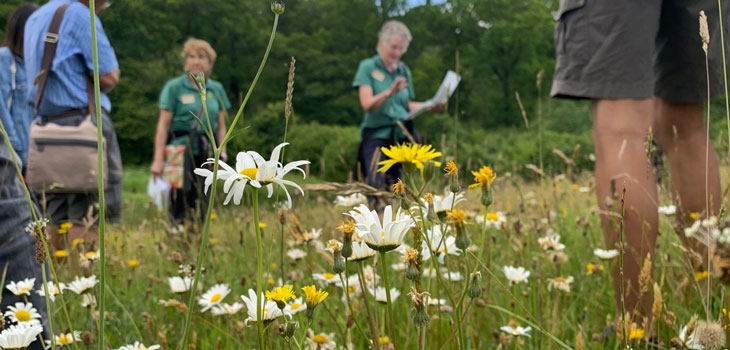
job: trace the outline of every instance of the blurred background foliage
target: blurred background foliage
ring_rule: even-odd
[[[554,60],[552,11],[559,5],[556,0],[442,0],[436,4],[424,0],[417,6],[406,0],[287,0],[275,43],[267,65],[237,127],[237,136],[229,148],[232,152],[253,149],[265,154],[284,137],[284,101],[290,57],[297,59],[293,105],[294,115],[289,123],[287,158],[312,160],[311,174],[330,181],[345,181],[353,167],[359,137],[357,129],[362,117],[356,90],[350,86],[359,61],[375,54],[377,33],[384,20],[399,19],[411,29],[414,39],[402,59],[411,67],[417,99],[425,100],[435,92],[448,68],[462,74],[462,82],[444,113],[423,115],[416,120],[416,127],[426,140],[464,166],[490,165],[502,173],[515,171],[529,178],[537,175],[524,167],[528,164],[541,165],[546,174],[566,171],[567,163],[553,149],[572,157],[577,146],[573,167],[579,170],[591,170],[590,110],[587,101],[555,101],[549,97]],[[189,36],[208,40],[219,54],[212,77],[222,82],[233,104],[229,119],[236,113],[260,63],[273,20],[269,1],[255,0],[122,0],[99,16],[119,58],[122,72],[120,83],[111,95],[114,107],[112,113],[126,164],[146,166],[151,160],[153,136],[158,114],[157,99],[164,82],[182,72],[181,45]],[[9,12],[23,1],[9,0],[0,5],[0,25],[3,29]],[[522,103],[523,113],[516,97],[517,92]],[[718,126],[718,135],[727,128]]]

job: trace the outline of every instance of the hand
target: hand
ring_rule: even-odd
[[[150,171],[154,179],[155,178],[161,177],[164,169],[164,161],[153,161],[152,165],[150,167]]]
[[[442,103],[436,103],[429,108],[430,112],[437,113],[442,111],[443,110],[444,104]]]
[[[391,84],[389,97],[390,96],[392,96],[398,93],[402,90],[406,88],[408,85],[407,79],[404,77],[399,77]]]

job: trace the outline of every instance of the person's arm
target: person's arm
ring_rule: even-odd
[[[117,68],[107,74],[101,75],[99,77],[100,88],[102,92],[107,93],[111,91],[118,83],[120,74],[120,70]]]
[[[378,94],[374,94],[371,86],[367,85],[361,85],[358,87],[360,103],[364,111],[368,112],[372,112],[377,110],[391,97],[407,87],[408,83],[406,77],[398,77],[391,85],[388,89]]]
[[[225,123],[226,121],[226,112],[222,109],[217,116],[217,121],[218,125],[215,136],[216,138],[216,143],[222,142],[225,136],[227,131]],[[221,151],[221,160],[225,162],[227,159],[226,149],[224,145]]]
[[[167,136],[169,132],[173,114],[171,110],[162,109],[160,111],[154,142],[154,151],[153,160],[150,171],[154,178],[162,175],[164,168],[164,152],[167,141]]]

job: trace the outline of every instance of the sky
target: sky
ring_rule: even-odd
[[[410,7],[413,7],[423,5],[426,3],[426,0],[408,0],[408,3]],[[431,3],[434,4],[441,4],[446,2],[446,0],[431,0]]]

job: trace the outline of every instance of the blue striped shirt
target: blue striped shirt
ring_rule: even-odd
[[[64,3],[70,3],[64,15],[59,31],[59,39],[41,104],[38,111],[39,116],[59,113],[72,109],[81,109],[89,106],[86,88],[86,77],[91,76],[93,67],[89,9],[77,0],[51,0],[32,14],[25,25],[24,54],[26,63],[27,79],[30,95],[30,101],[34,104],[37,88],[32,82],[39,73],[44,47],[44,37],[50,27],[50,23],[57,8]],[[118,62],[113,48],[103,30],[101,22],[97,15],[95,19],[98,47],[99,75],[109,74],[118,68]],[[107,111],[111,111],[111,101],[105,93],[101,93],[101,106]]]

